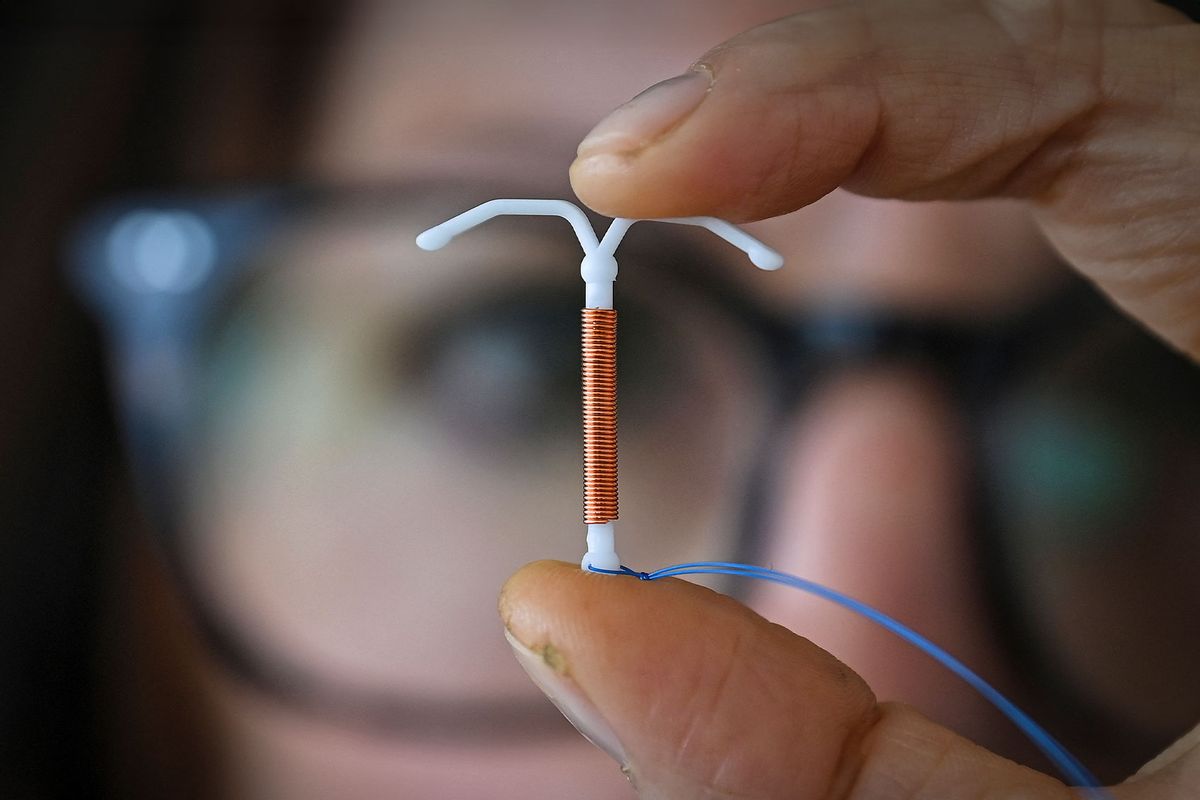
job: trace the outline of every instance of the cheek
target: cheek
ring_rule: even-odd
[[[253,798],[279,797],[294,800],[319,800],[334,797],[344,800],[373,800],[386,797],[451,797],[466,800],[554,800],[565,796],[587,800],[610,800],[628,793],[623,776],[609,757],[565,729],[561,740],[537,745],[486,745],[472,748],[389,741],[357,735],[299,718],[228,685],[217,687],[215,704],[226,723],[224,741],[228,752],[226,796]]]
[[[501,637],[494,596],[506,576],[539,553],[562,551],[564,537],[558,525],[535,526],[528,520],[497,513],[509,500],[495,481],[472,479],[468,464],[451,470],[389,458],[386,469],[366,463],[348,466],[336,476],[326,471],[310,482],[283,471],[247,485],[250,497],[228,498],[208,516],[200,569],[226,612],[257,641],[330,679],[453,700],[464,690],[475,696],[534,696]],[[445,483],[447,475],[456,475],[471,492],[457,491]]]
[[[792,432],[781,468],[767,556],[768,563],[835,588],[870,604],[915,628],[1003,687],[1005,674],[998,669],[1000,657],[985,627],[986,613],[976,582],[972,546],[964,522],[968,469],[955,419],[936,390],[918,375],[897,372],[841,377],[819,394]],[[773,587],[762,590],[757,605],[764,613],[832,652],[865,678],[881,700],[902,700],[976,740],[995,743],[994,730],[1008,730],[989,707],[963,684],[914,649],[875,626],[817,599]]]
[[[372,736],[326,724],[283,707],[232,677],[205,649],[165,571],[145,539],[134,539],[122,558],[110,618],[113,634],[104,637],[105,688],[111,778],[117,796],[136,798],[174,797],[183,790],[201,797],[369,800],[385,797],[451,797],[466,800],[553,800],[564,797],[599,800],[628,796],[628,784],[608,756],[580,739],[562,719],[562,737],[538,744],[434,745]]]

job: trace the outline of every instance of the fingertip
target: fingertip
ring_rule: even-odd
[[[547,559],[535,561],[525,565],[509,577],[501,589],[498,600],[498,611],[505,628],[520,640],[529,644],[529,639],[521,633],[528,633],[536,618],[536,613],[539,608],[553,605],[553,598],[559,595],[557,584],[568,578],[569,573],[581,573],[579,566],[560,561]]]
[[[663,791],[666,796],[696,796],[717,782],[731,793],[762,796],[796,790],[796,796],[814,796],[837,781],[840,747],[871,716],[875,699],[866,685],[841,663],[811,643],[766,620],[733,599],[679,579],[648,581],[583,572],[574,564],[543,561],[524,567],[505,584],[499,604],[515,649],[536,667],[539,661],[550,663],[560,679],[550,679],[542,667],[529,671],[560,708],[594,742],[619,742],[620,760],[643,788]],[[811,760],[797,775],[797,752]],[[714,776],[712,769],[723,764],[724,775]]]
[[[573,566],[574,572],[580,571],[577,565],[571,565],[566,562],[552,559],[543,559],[531,562],[523,566],[510,576],[503,586],[501,596],[503,600],[506,595],[517,594],[526,591],[532,586],[536,586],[546,579],[559,575],[566,569]]]
[[[627,170],[628,156],[613,154],[594,154],[576,157],[569,169],[569,177],[572,189],[582,203],[598,213],[611,217],[632,216],[623,213],[629,209],[621,203],[624,193],[622,189]]]
[[[636,150],[619,152],[589,151],[577,157],[569,169],[572,190],[585,205],[606,216],[645,219],[711,215],[732,222],[750,222],[789,213],[827,195],[853,172],[874,131],[875,110],[872,99],[857,89],[840,87],[816,91],[796,90],[792,96],[765,100],[752,88],[738,94],[744,76],[715,90],[702,108],[665,137]]]
[[[556,640],[561,648],[567,640],[579,640],[583,644],[605,635],[614,627],[613,620],[623,620],[626,614],[640,614],[639,608],[647,601],[637,597],[640,581],[621,577],[582,571],[579,565],[556,560],[539,560],[526,565],[511,576],[501,589],[499,604],[500,616],[509,632],[527,645],[535,645],[551,639]]]
[[[579,200],[598,213],[612,218],[651,219],[697,216],[712,216],[732,222],[748,222],[791,211],[790,207],[776,205],[772,197],[744,189],[746,169],[740,159],[706,158],[693,147],[661,144],[654,147],[652,152],[594,154],[576,158],[569,171],[572,188]]]
[[[569,175],[573,191],[584,204],[598,213],[615,218],[649,219],[692,215],[684,201],[688,199],[687,195],[677,189],[679,180],[677,176],[655,181],[646,181],[643,153],[598,153],[577,157],[570,167]]]

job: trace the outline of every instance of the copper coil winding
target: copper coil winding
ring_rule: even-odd
[[[616,384],[616,311],[612,309],[584,308],[582,314],[582,366],[584,457],[584,517],[587,524],[601,524],[618,518]]]

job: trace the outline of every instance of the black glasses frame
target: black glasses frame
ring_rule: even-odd
[[[209,196],[150,194],[124,199],[99,209],[81,225],[69,251],[70,274],[83,297],[106,323],[124,431],[140,496],[158,537],[159,551],[206,645],[234,674],[287,705],[350,726],[382,734],[485,743],[561,735],[564,726],[556,714],[521,703],[499,703],[493,708],[415,702],[379,692],[343,690],[286,660],[257,648],[208,601],[183,551],[179,509],[183,500],[180,451],[188,425],[190,376],[203,331],[221,297],[237,282],[248,255],[296,215],[341,197],[393,192],[393,188],[286,187]],[[769,313],[758,307],[732,280],[706,273],[695,276],[696,288],[712,298],[759,343],[769,366],[770,418],[744,489],[737,557],[752,564],[763,550],[765,517],[775,494],[771,480],[779,460],[775,434],[822,376],[832,370],[889,362],[918,363],[934,371],[947,385],[967,421],[977,429],[997,394],[1051,341],[1067,336],[1098,316],[1117,314],[1095,290],[1077,279],[1020,316],[992,322],[967,324],[885,313],[871,307],[828,309],[800,316]],[[978,562],[995,614],[994,623],[1014,652],[1037,661],[1033,639],[1019,622],[1011,582],[1004,574],[984,474],[978,473],[973,509],[982,537]],[[138,286],[131,254],[118,247],[122,227],[140,219],[186,238],[188,229],[203,237],[204,264],[176,266],[175,285],[164,279]],[[1066,681],[1049,681],[1059,698],[1068,697]]]

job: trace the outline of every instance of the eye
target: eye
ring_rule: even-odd
[[[401,348],[399,376],[407,391],[419,391],[430,412],[452,435],[492,446],[517,446],[522,441],[575,436],[579,414],[578,293],[563,289],[494,296],[455,311],[415,335]]]
[[[1088,705],[1121,721],[1120,729],[1150,733],[1136,747],[1157,752],[1153,737],[1165,737],[1195,717],[1200,704],[1193,685],[1200,654],[1200,610],[1194,589],[1200,570],[1200,547],[1196,535],[1200,504],[1194,489],[1200,469],[1200,370],[1124,318],[1113,315],[1077,331],[1075,340],[1047,352],[1045,361],[1001,400],[991,421],[987,448],[996,494],[997,566],[1007,582],[1025,650],[1037,653],[1031,671],[1041,668],[1047,685],[1069,685]]]
[[[1004,421],[1003,450],[998,453],[999,475],[1005,490],[1005,512],[1020,523],[1018,530],[1035,533],[1044,549],[1053,541],[1061,546],[1092,546],[1123,533],[1125,526],[1138,519],[1148,491],[1149,476],[1144,473],[1149,444],[1145,432],[1130,425],[1128,420],[1112,408],[1087,396],[1056,395],[1030,397],[1021,407],[1010,409]]]
[[[580,291],[574,284],[560,289],[544,288],[493,296],[450,313],[418,333],[405,336],[399,352],[399,377],[404,391],[420,393],[431,416],[440,420],[447,432],[477,446],[513,448],[575,442],[580,434]],[[679,351],[680,337],[670,316],[631,291],[621,297],[618,361],[622,427],[628,429],[652,418],[684,379],[689,353]]]

